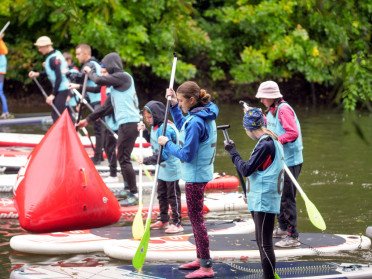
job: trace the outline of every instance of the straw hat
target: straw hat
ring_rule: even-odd
[[[279,98],[283,97],[281,93],[280,92],[279,87],[277,83],[273,81],[266,81],[262,83],[261,83],[258,89],[256,96],[256,98],[276,99]]]
[[[53,45],[52,41],[51,40],[48,36],[42,36],[37,39],[37,40],[34,44],[34,45],[39,47]]]

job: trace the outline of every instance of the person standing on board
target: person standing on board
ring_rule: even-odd
[[[243,119],[243,126],[248,136],[253,140],[258,141],[252,152],[248,161],[243,161],[237,150],[233,141],[224,141],[225,150],[229,152],[233,162],[241,174],[248,178],[247,197],[248,210],[250,211],[255,224],[255,235],[260,254],[263,271],[263,278],[268,279],[274,279],[276,260],[273,245],[273,232],[276,214],[279,214],[280,210],[281,193],[283,185],[283,146],[278,142],[277,137],[274,133],[264,127],[265,123],[263,114],[261,110],[257,108],[250,108],[245,113]]]
[[[67,69],[66,75],[70,83],[74,81],[69,76],[70,73],[78,74],[79,73],[79,69],[74,65],[71,54],[67,52],[64,52],[63,55],[65,57],[68,67],[68,71]],[[74,115],[76,107],[77,106],[79,102],[79,98],[74,94],[71,92],[69,92],[69,96],[68,96],[66,101],[68,105],[72,111],[72,115]]]
[[[181,224],[181,192],[179,184],[181,163],[179,159],[163,150],[161,160],[160,167],[159,165],[157,196],[159,202],[160,214],[157,221],[150,226],[151,229],[165,229],[165,233],[170,234],[182,232],[184,230]],[[166,109],[164,103],[157,101],[150,101],[145,105],[143,110],[144,120],[151,128],[150,137],[150,141],[153,151],[153,155],[148,157],[143,158],[143,160],[139,159],[139,163],[143,163],[146,165],[156,165],[159,151],[158,137],[163,134],[163,123]],[[179,132],[173,123],[169,121],[167,124],[166,133],[166,137],[170,139],[174,144],[179,144]],[[169,226],[169,221],[170,217],[168,213],[170,205],[172,212],[172,224]],[[145,125],[140,123],[138,126],[139,130],[145,130]]]
[[[37,47],[39,52],[47,58],[44,63],[45,71],[41,73],[34,71],[30,71],[28,75],[31,78],[36,78],[42,75],[46,74],[48,78],[52,85],[53,90],[51,94],[46,98],[46,103],[50,105],[54,104],[61,115],[66,108],[66,100],[69,94],[68,85],[68,80],[65,73],[68,67],[67,63],[61,52],[59,50],[55,50],[52,46],[53,44],[50,38],[46,36],[43,36],[38,38],[34,45]],[[59,116],[53,109],[51,114],[53,121],[55,123]]]
[[[82,90],[84,79],[84,75],[83,68],[88,65],[96,75],[101,76],[101,68],[100,64],[98,60],[92,56],[92,51],[90,46],[86,44],[79,44],[76,48],[76,57],[81,65],[81,69],[80,73],[76,73],[70,72],[66,76],[77,83],[70,83],[69,88],[74,89]],[[95,146],[94,151],[94,155],[91,159],[95,165],[99,165],[103,159],[103,129],[102,125],[99,121],[95,121],[94,124]],[[101,101],[100,86],[97,91],[97,84],[89,78],[88,78],[86,90],[87,95],[86,98],[95,111],[101,107]]]
[[[214,277],[214,272],[212,268],[212,261],[210,257],[209,243],[209,239],[203,216],[204,191],[208,182],[213,179],[213,166],[216,149],[217,137],[217,131],[215,121],[218,115],[219,109],[211,100],[211,96],[205,90],[200,88],[194,81],[186,81],[178,87],[176,93],[172,89],[168,89],[166,95],[171,97],[171,106],[170,110],[176,126],[180,132],[180,145],[177,145],[168,138],[164,136],[160,136],[158,140],[159,144],[164,146],[164,150],[169,154],[181,159],[181,178],[186,182],[185,189],[188,214],[191,223],[196,245],[196,260],[179,266],[179,269],[196,270],[188,275],[184,278],[199,278]],[[183,117],[182,113],[187,114]]]
[[[84,119],[77,123],[77,127],[84,127],[102,117],[114,113],[115,120],[119,126],[118,133],[117,149],[118,151],[117,155],[124,181],[127,183],[124,188],[126,193],[122,196],[126,198],[120,202],[121,205],[128,206],[138,204],[138,191],[136,183],[136,175],[130,157],[134,147],[135,142],[138,136],[137,124],[140,122],[140,115],[138,105],[138,101],[133,78],[129,73],[123,71],[123,67],[121,59],[117,53],[113,52],[105,56],[102,61],[101,67],[107,69],[108,75],[102,76],[98,76],[89,66],[85,66],[83,70],[89,74],[89,78],[99,85],[110,87],[110,99],[111,101],[107,107],[102,107],[89,115]]]
[[[0,39],[0,98],[2,105],[2,113],[0,116],[1,119],[15,118],[14,117],[11,113],[10,115],[8,108],[7,101],[4,91],[4,85],[5,77],[7,70],[7,60],[6,56],[8,53],[8,49],[4,41],[3,40],[4,34],[1,34]]]
[[[260,84],[256,96],[267,109],[266,119],[267,123],[267,128],[277,134],[279,142],[283,145],[285,162],[291,172],[296,179],[300,176],[303,160],[303,156],[302,151],[303,147],[300,123],[292,107],[284,100],[277,83],[273,81],[266,81]],[[274,245],[282,248],[300,246],[299,235],[297,228],[296,188],[287,174],[285,174],[283,192],[281,200],[281,208],[278,217],[279,226],[274,231],[273,237],[284,238]]]

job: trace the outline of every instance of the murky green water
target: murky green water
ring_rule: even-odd
[[[327,110],[308,110],[301,108],[295,108],[302,126],[304,146],[304,161],[303,170],[299,179],[299,183],[310,199],[322,214],[327,226],[326,233],[355,234],[364,234],[367,226],[372,226],[372,115],[365,114],[345,115]],[[0,220],[0,278],[8,278],[11,269],[18,264],[31,263],[66,261],[78,261],[86,263],[95,262],[115,264],[124,263],[110,259],[99,253],[91,255],[78,255],[59,257],[52,257],[28,255],[12,251],[9,246],[9,240],[12,235],[21,233],[17,220]],[[247,159],[255,143],[247,137],[242,127],[242,111],[238,105],[223,105],[221,109],[218,125],[225,124],[230,124],[229,135],[236,143],[238,149],[243,157]],[[372,263],[372,249],[349,252],[325,257],[308,257],[305,259]],[[218,150],[216,160],[215,171],[235,174],[235,169],[223,148],[223,134],[219,131]],[[299,232],[318,232],[308,219],[305,206],[302,199],[298,197]],[[27,126],[0,127],[0,131],[7,132],[41,133],[49,127]],[[248,213],[244,211],[231,214],[217,214],[209,216],[209,218],[220,219],[230,219],[236,217],[247,217]]]

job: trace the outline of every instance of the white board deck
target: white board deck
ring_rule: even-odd
[[[104,246],[109,243],[118,239],[132,239],[132,230],[131,226],[121,227],[110,226],[101,228],[86,230],[81,230],[61,232],[41,234],[32,234],[18,235],[11,238],[10,243],[11,248],[17,251],[36,254],[77,254],[103,251]],[[231,221],[221,222],[207,222],[207,226],[209,230],[210,234],[240,234],[249,233],[254,231],[254,222],[250,219],[246,221],[236,222]],[[190,225],[184,225],[185,231],[181,233],[172,235],[176,237],[184,237],[193,233]],[[150,234],[158,237],[166,235],[163,230],[153,230]]]
[[[275,247],[275,254],[278,259],[283,258],[314,255],[325,255],[342,251],[349,251],[369,248],[371,244],[371,240],[365,236],[353,235],[313,233],[300,233],[301,246],[294,248],[279,248]],[[254,234],[245,235],[216,235],[210,236],[210,244],[211,258],[215,261],[248,261],[260,259],[260,255],[256,245]],[[164,236],[166,237],[154,238],[149,243],[146,259],[148,262],[173,260],[180,261],[192,261],[195,257],[196,248],[194,242],[193,236],[188,236],[176,237]],[[138,240],[117,240],[106,245],[104,248],[104,253],[113,258],[124,260],[130,260],[132,259],[139,244]]]

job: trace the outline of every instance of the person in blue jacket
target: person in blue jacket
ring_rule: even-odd
[[[197,259],[191,262],[181,265],[179,269],[196,270],[188,275],[184,278],[201,278],[214,277],[214,272],[212,266],[212,261],[210,257],[209,240],[202,212],[204,200],[204,191],[208,182],[213,179],[214,166],[213,165],[215,156],[217,139],[217,131],[215,121],[218,115],[219,109],[211,100],[211,96],[205,90],[200,88],[197,83],[190,81],[186,81],[178,87],[176,93],[171,89],[167,89],[167,96],[171,96],[171,112],[174,122],[180,133],[180,144],[178,145],[165,136],[160,136],[158,140],[159,144],[164,146],[165,151],[181,160],[181,177],[185,182],[185,189],[188,214],[195,239],[196,251]]]
[[[165,229],[165,233],[172,234],[182,232],[184,230],[181,224],[181,192],[179,184],[180,174],[180,168],[181,164],[179,159],[163,150],[161,158],[161,162],[159,166],[157,196],[159,203],[160,214],[157,221],[150,226],[151,229]],[[156,101],[150,101],[145,105],[143,110],[144,120],[151,128],[150,137],[150,141],[154,155],[143,158],[142,162],[139,159],[139,163],[144,163],[146,165],[156,165],[159,152],[158,138],[162,135],[164,127],[163,123],[165,114],[166,107],[162,102]],[[179,133],[174,124],[170,121],[168,121],[165,135],[175,144],[179,144]],[[169,225],[170,216],[169,215],[169,206],[171,207],[172,213],[172,224]],[[144,130],[144,124],[139,124],[138,129]]]
[[[40,76],[40,74],[44,75],[46,74],[48,78],[52,85],[53,89],[52,93],[46,98],[46,103],[50,105],[54,104],[61,115],[66,108],[66,101],[69,94],[68,86],[69,82],[67,78],[65,73],[67,72],[68,66],[66,61],[64,57],[60,51],[53,48],[53,44],[50,38],[46,36],[42,36],[37,39],[34,45],[37,47],[39,52],[46,57],[44,64],[45,72],[30,71],[28,75],[31,78],[36,78]],[[59,115],[53,109],[51,115],[54,123],[58,119]]]
[[[283,165],[284,157],[283,148],[275,134],[266,128],[263,114],[260,108],[249,108],[244,115],[243,120],[243,125],[248,136],[252,139],[258,142],[254,148],[248,161],[244,161],[236,149],[235,144],[232,140],[228,141],[224,141],[225,150],[228,151],[234,164],[243,176],[248,177],[247,182],[247,205],[255,224],[255,236],[260,254],[263,273],[265,279],[274,279],[276,262],[272,238],[276,214],[280,213],[280,204],[284,178]]]
[[[101,107],[76,124],[79,127],[85,127],[89,123],[93,123],[99,118],[104,116],[113,115],[118,126],[117,157],[119,161],[124,182],[123,200],[120,201],[120,205],[127,206],[138,204],[138,191],[136,183],[136,176],[130,157],[134,147],[135,142],[138,136],[137,124],[140,122],[140,114],[138,106],[138,100],[135,88],[135,84],[131,75],[123,70],[122,62],[120,56],[114,52],[106,55],[102,60],[101,67],[106,69],[108,74],[103,76],[98,76],[89,66],[85,66],[83,70],[88,74],[90,79],[98,85],[110,87],[110,101],[105,106]]]

